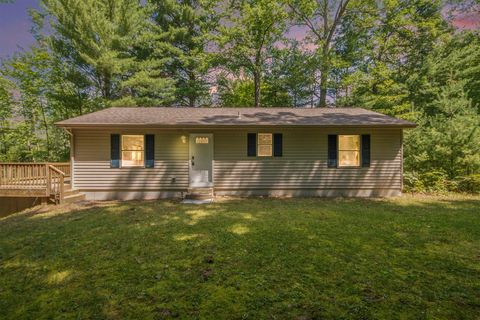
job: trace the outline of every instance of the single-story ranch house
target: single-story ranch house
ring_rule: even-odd
[[[402,189],[403,154],[402,142],[403,129],[415,127],[414,123],[358,108],[151,108],[111,108],[58,122],[58,126],[66,129],[71,135],[72,187],[86,194],[87,199],[97,200],[116,199],[146,199],[183,196],[194,188],[211,188],[216,195],[327,196],[399,196]]]

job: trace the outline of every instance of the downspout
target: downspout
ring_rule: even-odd
[[[71,179],[70,183],[71,185],[71,189],[73,189],[75,188],[74,183],[74,151],[75,153],[74,144],[74,135],[72,130],[65,128],[63,128],[66,133],[70,136],[70,163]]]
[[[403,145],[404,139],[404,130],[402,127],[400,135],[401,153],[401,177],[400,175],[401,181],[401,193],[403,193],[404,187],[404,149]]]

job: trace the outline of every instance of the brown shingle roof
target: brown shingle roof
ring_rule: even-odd
[[[57,125],[61,127],[130,126],[169,127],[167,126],[184,127],[207,126],[268,126],[272,125],[279,126],[365,126],[388,127],[415,127],[414,123],[360,108],[194,108],[138,107],[132,108],[122,107],[120,108],[110,108],[58,122]]]

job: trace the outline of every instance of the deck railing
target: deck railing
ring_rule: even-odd
[[[0,195],[9,196],[27,196],[32,195],[39,196],[43,194],[46,197],[54,196],[56,200],[63,199],[65,180],[71,177],[71,172],[70,163],[67,162],[63,163],[0,163]]]
[[[63,163],[48,163],[52,166],[61,171],[63,172],[66,178],[67,176],[67,178],[71,176],[71,167],[69,162],[65,162]]]
[[[47,194],[52,195],[56,203],[60,203],[64,196],[64,183],[65,173],[58,169],[52,165],[48,165]]]

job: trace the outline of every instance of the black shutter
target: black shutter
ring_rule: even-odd
[[[274,134],[273,135],[273,156],[276,157],[280,157],[282,156],[283,142],[283,137],[281,133],[276,133]]]
[[[361,159],[362,167],[369,167],[370,165],[370,152],[371,154],[370,147],[370,135],[362,135],[361,138]]]
[[[111,134],[111,168],[119,168],[120,166],[120,135],[118,134]]]
[[[154,139],[155,136],[151,134],[147,134],[146,136],[145,134],[145,167],[148,168],[153,168],[154,166],[154,150],[155,146]]]
[[[256,147],[257,134],[255,133],[248,133],[247,138],[247,155],[250,156],[256,156],[257,154],[257,145]]]
[[[328,167],[337,167],[338,150],[337,145],[337,135],[328,135]]]

